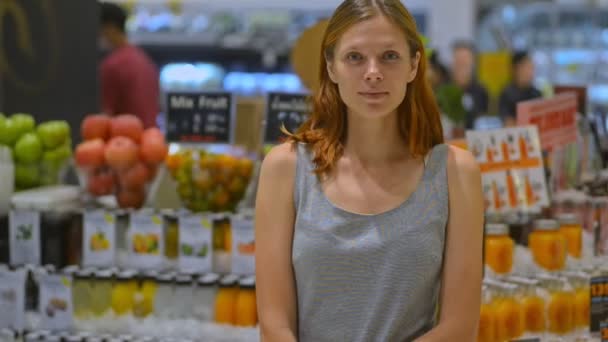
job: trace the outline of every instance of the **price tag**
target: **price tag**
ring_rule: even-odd
[[[601,341],[604,342],[608,342],[608,322],[602,322],[600,326],[601,332]]]
[[[101,210],[89,211],[84,213],[83,218],[84,233],[83,234],[83,265],[95,267],[109,267],[114,265],[116,245],[115,243],[116,219],[115,215]]]
[[[601,323],[607,321],[608,317],[608,276],[598,276],[590,279],[590,331],[593,333],[601,333]]]
[[[136,268],[143,269],[151,269],[160,268],[163,263],[164,248],[163,229],[163,222],[159,215],[143,212],[131,214],[130,220],[131,224],[129,232],[129,252],[131,265]]]
[[[6,328],[18,331],[22,331],[25,326],[25,286],[26,272],[22,270],[11,272],[13,271],[2,270],[0,273],[0,328]]]
[[[10,242],[10,261],[12,265],[21,265],[28,264],[41,265],[40,224],[40,212],[21,210],[15,210],[10,212],[9,216]]]
[[[231,219],[232,239],[232,273],[239,275],[251,275],[255,274],[255,243],[254,224],[253,220],[246,218],[236,216]]]
[[[179,217],[179,265],[180,271],[187,273],[202,273],[211,272],[212,268],[212,232],[213,224],[209,217],[202,215],[195,215],[185,214]]]
[[[312,110],[308,100],[309,96],[305,94],[279,93],[269,93],[267,97],[266,123],[264,133],[264,143],[269,144],[275,144],[280,143],[284,136],[280,128],[283,126],[290,132],[295,132],[299,127],[308,117]]]
[[[233,141],[234,121],[234,101],[231,93],[219,92],[210,92],[206,93],[169,93],[167,99],[167,141],[174,142],[215,143],[230,143]]]
[[[40,275],[39,282],[39,312],[41,316],[41,321],[42,329],[57,331],[63,331],[71,329],[73,323],[72,312],[73,314],[72,291],[72,280],[70,276],[56,275],[46,275]]]

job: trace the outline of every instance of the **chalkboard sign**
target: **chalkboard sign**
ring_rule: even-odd
[[[213,143],[231,143],[233,139],[234,113],[234,101],[231,93],[219,92],[209,92],[207,93],[171,93],[167,94],[167,109],[166,113],[167,119],[167,141],[172,142]]]
[[[264,143],[269,144],[275,144],[280,142],[285,137],[281,131],[282,124],[289,132],[294,132],[308,117],[311,111],[311,107],[306,94],[280,93],[268,93],[267,98],[266,124],[264,134]]]
[[[598,276],[590,278],[590,332],[595,333],[604,333],[601,324],[608,319],[608,276]]]

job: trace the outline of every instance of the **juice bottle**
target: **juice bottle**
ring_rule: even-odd
[[[539,277],[549,293],[549,297],[547,305],[548,331],[559,336],[564,336],[574,331],[575,327],[574,321],[575,317],[574,307],[575,297],[573,290],[569,285],[567,279],[548,275],[540,275]]]
[[[113,272],[110,270],[100,270],[95,273],[95,278],[94,285],[91,298],[91,309],[92,313],[96,316],[102,316],[106,314],[111,308],[112,297],[113,287]]]
[[[515,296],[517,291],[517,285],[504,283],[502,283],[498,288],[497,295],[494,301],[494,305],[496,317],[496,331],[497,341],[504,341],[519,338],[525,333],[525,319],[523,309],[521,305]]]
[[[133,302],[137,287],[136,272],[131,270],[126,270],[119,273],[117,277],[117,280],[112,292],[112,307],[113,311],[117,316],[121,316],[131,314],[133,310]]]
[[[574,326],[578,329],[589,333],[590,313],[590,288],[589,284],[590,276],[584,272],[566,272],[563,274],[567,277],[574,292]]]
[[[194,292],[193,281],[192,276],[184,274],[176,276],[176,282],[174,290],[174,300],[176,308],[177,317],[183,319],[192,317],[192,310],[194,303],[193,298]]]
[[[238,326],[249,327],[253,327],[257,325],[257,307],[256,302],[255,279],[254,277],[243,278],[239,283],[239,288],[235,305],[235,324]]]
[[[495,310],[492,300],[493,293],[488,286],[484,285],[482,289],[482,302],[480,310],[480,318],[478,328],[477,342],[495,342],[496,333]]]
[[[174,300],[174,286],[175,274],[171,273],[164,273],[158,275],[156,279],[157,281],[157,287],[155,295],[154,306],[154,310],[155,316],[164,319],[169,319],[177,316],[176,315],[173,310]]]
[[[236,300],[238,292],[238,276],[230,275],[221,279],[219,283],[219,288],[215,302],[215,323],[234,324],[236,320],[235,307],[236,309]]]
[[[576,215],[572,213],[562,213],[557,218],[560,223],[560,231],[564,236],[566,238],[568,255],[576,259],[580,259],[582,252],[582,231],[583,229]]]
[[[513,264],[514,243],[509,234],[509,228],[506,224],[494,223],[490,223],[486,225],[485,250],[485,262],[492,270],[498,274],[507,274],[511,272]]]
[[[165,226],[164,228],[165,250],[165,255],[168,259],[173,260],[178,257],[179,233],[179,227],[177,218],[173,213],[168,213],[164,215]]]
[[[525,329],[527,333],[537,334],[545,332],[546,328],[546,304],[545,300],[538,291],[539,287],[539,280],[519,277],[509,277],[508,281],[519,285],[521,290],[520,300],[524,313]]]
[[[75,318],[80,319],[85,319],[91,314],[91,297],[93,288],[92,287],[92,280],[93,270],[89,269],[83,269],[78,271],[74,274],[74,278],[72,290],[74,313]]]
[[[559,226],[558,222],[554,220],[541,219],[534,222],[534,231],[529,234],[528,244],[536,264],[547,271],[559,271],[564,269],[566,258],[566,239],[559,230]]]
[[[154,301],[156,289],[156,278],[159,274],[155,271],[148,271],[141,277],[139,286],[134,296],[133,311],[134,316],[140,318],[144,318],[153,313],[154,311]]]

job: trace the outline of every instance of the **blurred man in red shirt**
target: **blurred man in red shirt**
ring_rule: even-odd
[[[127,16],[125,11],[117,4],[102,2],[100,6],[101,10],[101,44],[112,51],[103,61],[100,68],[100,75],[103,111],[109,115],[126,114],[133,114],[139,117],[146,128],[156,126],[156,120],[159,110],[159,70],[142,49],[130,44],[126,33],[126,24]]]

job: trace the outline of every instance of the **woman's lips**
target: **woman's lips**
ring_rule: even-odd
[[[360,93],[358,94],[367,99],[375,100],[385,98],[383,97],[388,96],[389,93],[387,92],[381,92],[375,91],[373,92],[358,92]]]

